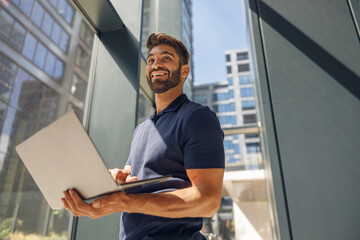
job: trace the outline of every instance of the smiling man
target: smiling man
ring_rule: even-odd
[[[64,192],[63,202],[66,209],[72,212],[76,216],[87,216],[91,218],[97,218],[117,212],[123,212],[121,216],[119,238],[128,240],[151,239],[155,240],[194,239],[206,239],[200,232],[202,225],[202,217],[211,217],[217,210],[220,204],[224,164],[223,132],[216,116],[209,108],[192,102],[183,93],[183,85],[190,71],[188,64],[189,54],[183,43],[177,39],[164,33],[154,33],[149,36],[147,43],[148,53],[146,73],[149,86],[155,94],[156,109],[155,113],[142,123],[137,126],[134,132],[129,158],[124,169],[114,169],[110,171],[115,181],[119,182],[124,181],[128,182],[138,179],[143,179],[171,174],[173,178],[167,181],[155,184],[129,192],[119,192],[96,200],[91,204],[84,203],[77,193],[72,190]]]

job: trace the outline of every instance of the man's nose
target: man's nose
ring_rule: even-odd
[[[158,68],[163,66],[163,64],[160,59],[155,59],[154,64],[153,62],[152,66],[154,69],[158,69]]]

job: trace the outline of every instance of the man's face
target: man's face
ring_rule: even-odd
[[[177,55],[176,51],[173,47],[163,44],[154,47],[149,54],[147,59],[147,63],[146,74],[148,83],[150,87],[154,93],[159,94],[163,93],[179,85],[181,81],[181,68],[179,60],[179,56]]]

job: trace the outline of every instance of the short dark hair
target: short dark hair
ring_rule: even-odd
[[[163,33],[152,33],[148,38],[147,42],[148,54],[149,54],[152,49],[156,46],[161,44],[165,44],[170,46],[174,48],[178,54],[180,59],[180,65],[183,65],[188,64],[190,55],[187,49],[183,43],[179,40],[167,34]]]

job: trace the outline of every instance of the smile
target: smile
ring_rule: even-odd
[[[152,78],[157,77],[163,76],[167,74],[168,73],[162,72],[157,72],[151,75]]]

